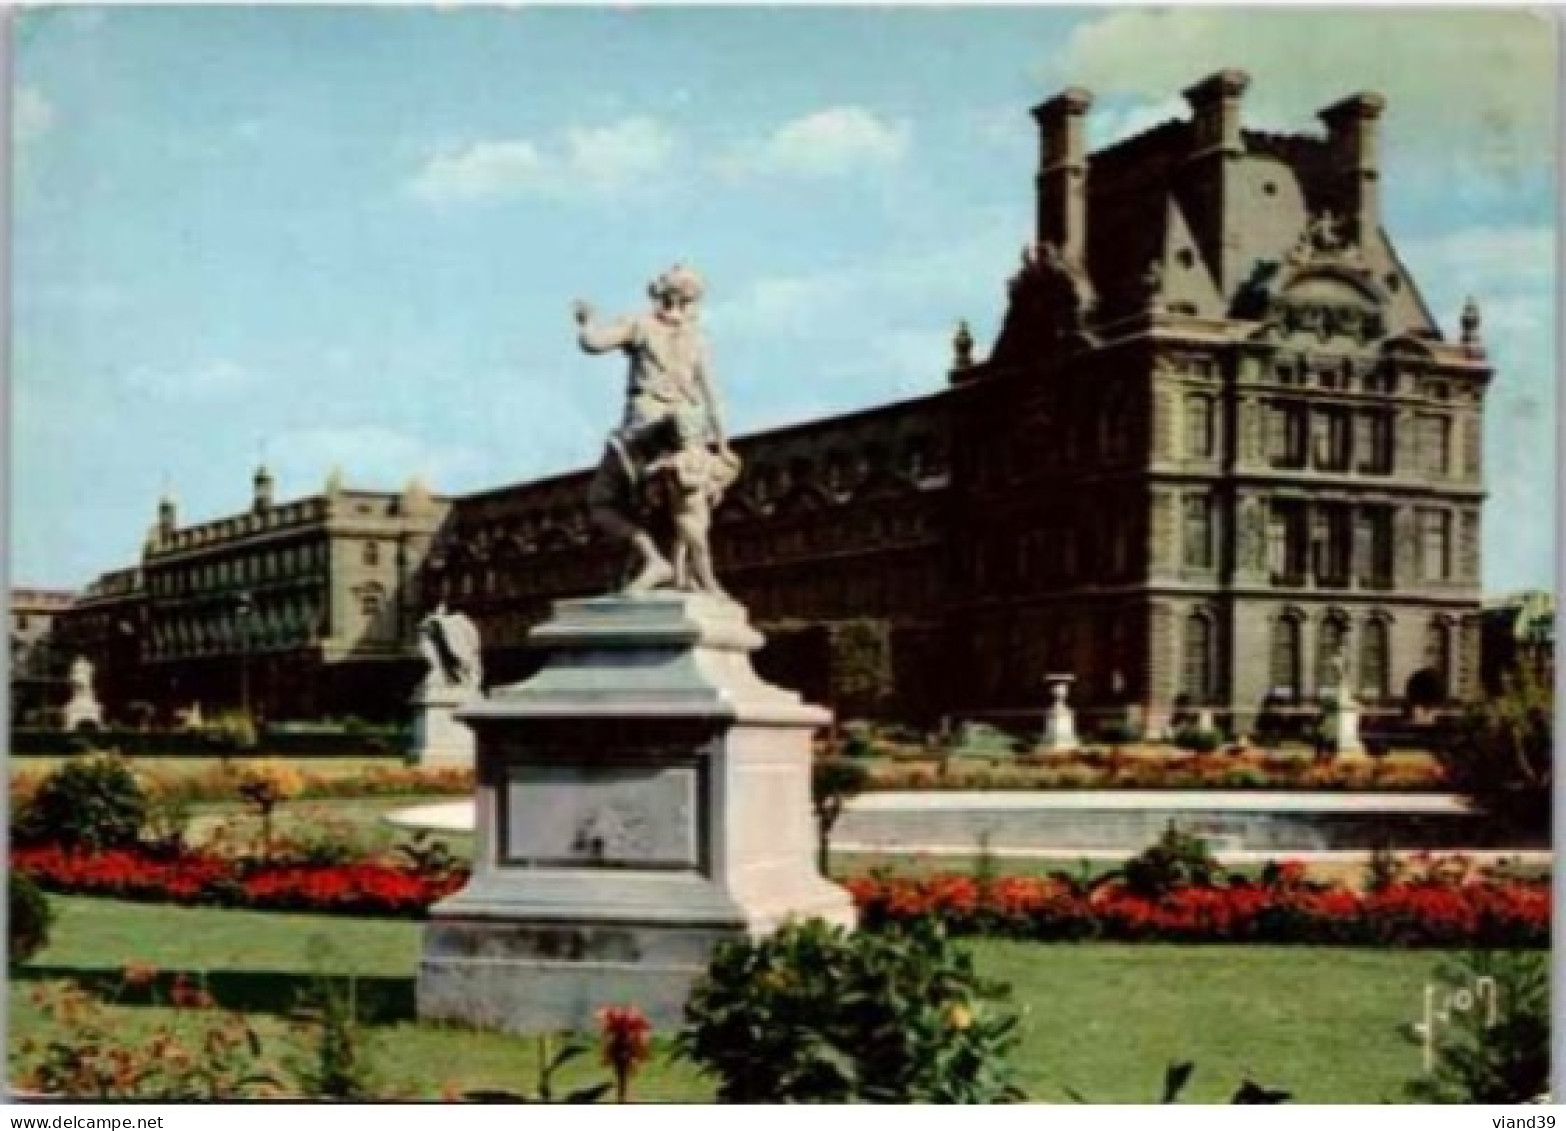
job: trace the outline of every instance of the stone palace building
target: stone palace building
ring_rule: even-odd
[[[715,518],[719,575],[770,639],[758,667],[840,710],[921,720],[1041,711],[1045,674],[1072,673],[1080,707],[1132,712],[1156,730],[1183,708],[1210,707],[1243,728],[1267,705],[1308,709],[1341,667],[1363,701],[1388,707],[1478,694],[1483,401],[1490,378],[1475,304],[1461,312],[1459,341],[1446,341],[1381,221],[1380,96],[1356,93],[1320,111],[1321,131],[1280,136],[1245,127],[1246,74],[1230,69],[1187,89],[1190,115],[1090,153],[1085,138],[1092,95],[1071,88],[1038,106],[1037,232],[1023,250],[997,340],[982,358],[965,325],[958,329],[946,387],[921,398],[745,437],[735,443],[746,469]],[[182,529],[166,503],[127,594],[88,594],[78,612],[120,600],[136,651],[122,677],[160,705],[235,696],[241,641],[273,714],[396,712],[416,678],[411,631],[421,613],[442,601],[479,622],[492,680],[519,679],[531,669],[524,636],[555,598],[605,590],[616,570],[588,523],[586,471],[450,499],[342,490],[276,506],[260,478],[250,513]]]

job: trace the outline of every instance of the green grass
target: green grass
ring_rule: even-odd
[[[1418,1051],[1397,1035],[1399,1026],[1416,1018],[1437,953],[1316,948],[1063,945],[974,940],[971,945],[983,974],[1012,983],[1015,1001],[1027,1010],[1017,1064],[1032,1099],[1064,1102],[1070,1088],[1097,1102],[1156,1101],[1167,1062],[1188,1058],[1198,1066],[1186,1100],[1224,1101],[1244,1076],[1290,1090],[1300,1101],[1349,1103],[1394,1100],[1419,1067]],[[56,897],[60,915],[51,946],[11,981],[12,1065],[17,1043],[43,1024],[26,995],[38,982],[70,978],[111,980],[127,962],[147,962],[166,972],[204,973],[218,1004],[246,1011],[271,1040],[282,1035],[284,1014],[318,972],[356,977],[378,1074],[401,1095],[435,1097],[444,1086],[531,1089],[538,1050],[533,1040],[416,1023],[413,982],[420,944],[419,924],[137,905],[103,900]],[[640,1083],[639,1099],[710,1099],[711,1087],[690,1067],[660,1055]],[[129,1033],[147,1029],[163,1011],[151,1006],[116,1006]],[[584,1058],[564,1082],[599,1077],[591,1058]],[[315,952],[324,938],[331,948],[324,960]]]

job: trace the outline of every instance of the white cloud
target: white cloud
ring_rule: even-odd
[[[759,143],[736,147],[720,165],[732,175],[778,175],[810,178],[833,177],[868,168],[887,167],[900,163],[910,149],[911,129],[906,123],[887,121],[864,107],[844,106],[827,109],[786,122]]]
[[[484,140],[442,148],[429,155],[408,186],[413,195],[434,203],[448,203],[520,194],[534,194],[558,197],[578,194],[611,195],[632,185],[640,187],[666,169],[675,150],[676,140],[662,125],[649,118],[632,118],[595,128],[570,128],[546,145],[526,138]]]
[[[1131,95],[1156,104],[1217,68],[1238,67],[1250,73],[1255,83],[1246,108],[1247,121],[1257,121],[1252,101],[1272,108],[1296,129],[1323,107],[1356,90],[1373,89],[1388,97],[1387,131],[1409,147],[1462,156],[1464,160],[1519,166],[1549,164],[1555,149],[1555,27],[1547,15],[1505,10],[1352,11],[1328,9],[1236,12],[1212,8],[1119,10],[1078,26],[1067,43],[1062,66],[1065,78],[1103,95]]]
[[[708,319],[728,333],[807,333],[822,320],[834,325],[847,314],[851,322],[857,310],[883,312],[912,304],[941,303],[950,308],[954,319],[978,302],[993,303],[1004,279],[1014,262],[1007,238],[998,228],[984,237],[955,241],[934,248],[892,256],[885,260],[800,274],[764,276],[743,284],[732,298],[713,303]]]
[[[213,399],[254,387],[258,382],[257,374],[234,361],[220,359],[200,366],[185,368],[163,368],[143,365],[134,367],[125,373],[124,381],[131,391],[155,397],[177,400]]]
[[[36,88],[22,87],[17,90],[13,107],[13,136],[18,147],[32,143],[46,134],[55,124],[57,117],[56,109]]]
[[[277,477],[284,494],[315,492],[333,468],[341,470],[347,486],[380,489],[399,489],[411,476],[419,476],[436,492],[450,490],[449,484],[467,481],[480,461],[476,453],[462,446],[432,444],[419,437],[381,425],[368,424],[339,426],[326,425],[301,429],[268,438],[269,463]]]

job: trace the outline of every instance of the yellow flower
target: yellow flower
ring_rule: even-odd
[[[954,1004],[948,1009],[947,1020],[949,1027],[960,1031],[968,1029],[973,1021],[972,1011],[962,1004]]]

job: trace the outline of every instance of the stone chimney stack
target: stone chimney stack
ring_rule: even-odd
[[[1240,155],[1243,151],[1241,108],[1242,98],[1250,83],[1249,74],[1237,69],[1225,69],[1209,76],[1186,90],[1183,95],[1192,109],[1195,141],[1192,151],[1193,157],[1217,150],[1226,155]]]
[[[254,477],[253,509],[257,513],[262,513],[268,510],[273,506],[274,498],[274,482],[271,474],[263,464],[257,468]]]
[[[1241,112],[1242,99],[1251,79],[1243,70],[1224,69],[1209,76],[1183,92],[1192,110],[1188,159],[1191,175],[1187,177],[1182,201],[1192,226],[1193,234],[1222,294],[1230,295],[1249,265],[1239,262],[1241,218],[1236,180],[1239,163],[1245,152]]]
[[[1040,129],[1041,148],[1040,167],[1037,176],[1037,240],[1058,246],[1065,260],[1081,265],[1086,257],[1086,197],[1087,151],[1083,118],[1093,101],[1091,92],[1078,88],[1069,88],[1034,109],[1032,113]]]
[[[1341,209],[1350,222],[1353,242],[1361,245],[1380,227],[1379,174],[1379,121],[1387,103],[1380,94],[1366,92],[1352,95],[1318,112],[1318,118],[1326,125],[1333,178]]]

